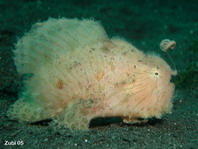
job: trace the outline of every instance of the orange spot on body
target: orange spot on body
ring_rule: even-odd
[[[64,84],[62,80],[58,80],[56,84],[56,87],[59,89],[63,89],[64,88]]]
[[[95,74],[95,78],[99,81],[102,79],[105,74],[104,71],[100,71]]]

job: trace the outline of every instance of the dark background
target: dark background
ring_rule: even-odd
[[[198,4],[198,0],[132,0],[128,1],[122,0],[16,0],[0,0],[0,110],[0,129],[1,133],[0,138],[0,148],[82,148],[100,148],[102,149],[141,148],[198,148],[198,76]],[[100,119],[96,121],[97,127],[93,125],[90,131],[71,131],[67,129],[60,129],[56,130],[46,122],[38,123],[31,125],[21,123],[8,120],[5,114],[8,108],[18,97],[18,93],[22,85],[22,79],[16,71],[13,60],[13,55],[14,45],[17,41],[17,38],[21,38],[31,27],[35,22],[47,20],[50,17],[56,18],[67,17],[65,18],[93,19],[101,22],[107,33],[110,37],[118,36],[125,39],[133,44],[138,48],[146,52],[154,51],[164,57],[171,66],[175,65],[178,71],[178,75],[173,80],[176,86],[176,91],[174,99],[174,106],[172,115],[166,115],[160,120],[152,119],[147,125],[124,125],[117,119]],[[159,48],[159,43],[166,38],[175,40],[177,43],[175,50],[168,51],[174,64],[171,63],[167,56],[162,53]],[[24,141],[24,146],[3,146],[5,140],[10,141]]]

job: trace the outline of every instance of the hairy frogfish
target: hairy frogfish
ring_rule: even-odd
[[[176,75],[176,71],[172,69],[162,58],[154,54],[146,54],[132,45],[132,44],[120,38],[109,38],[104,29],[99,22],[92,20],[85,19],[81,20],[77,19],[65,19],[67,18],[55,19],[52,18],[44,22],[39,22],[32,26],[31,30],[18,40],[14,54],[14,60],[18,73],[22,75],[30,75],[24,82],[24,88],[21,92],[18,99],[8,110],[7,114],[10,119],[31,123],[47,119],[51,119],[57,124],[67,128],[84,130],[89,128],[90,121],[94,118],[101,117],[120,117],[124,123],[131,123],[138,122],[139,118],[146,119],[154,117],[159,118],[166,113],[170,113],[172,108],[172,101],[174,90],[174,84],[170,81],[172,75]],[[162,44],[162,48],[165,46],[167,51],[167,44]]]

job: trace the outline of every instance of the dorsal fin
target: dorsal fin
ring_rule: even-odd
[[[92,20],[88,20],[70,19],[63,18],[61,19],[49,19],[45,22],[37,23],[33,25],[31,30],[27,33],[17,42],[16,46],[16,50],[14,51],[15,57],[15,64],[19,73],[33,73],[37,71],[42,66],[48,65],[52,64],[55,57],[63,53],[65,54],[68,51],[78,49],[83,50],[84,46],[95,43],[99,40],[106,40],[108,39],[107,35],[100,23]]]

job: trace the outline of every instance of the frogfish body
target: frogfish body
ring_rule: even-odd
[[[176,74],[165,61],[158,56],[151,54],[145,54],[129,43],[120,38],[109,38],[100,23],[92,20],[82,20],[61,18],[63,19],[50,19],[42,23],[37,23],[32,27],[31,31],[27,33],[17,42],[14,59],[17,70],[20,74],[30,74],[33,76],[25,80],[25,86],[19,98],[9,109],[7,113],[8,117],[15,120],[29,122],[34,122],[46,119],[53,119],[57,124],[65,126],[72,129],[88,129],[90,120],[97,117],[121,117],[125,123],[131,123],[135,122],[140,118],[146,118],[155,117],[160,118],[163,114],[171,112],[172,106],[172,98],[174,90],[174,84],[170,82],[171,76]]]

